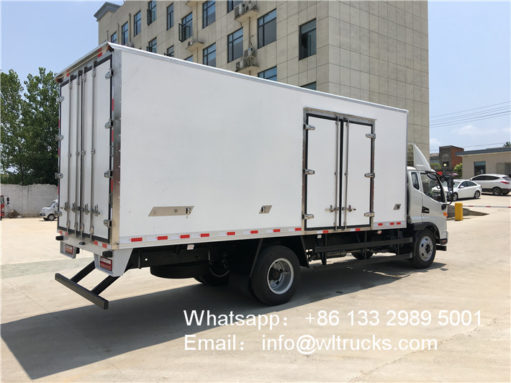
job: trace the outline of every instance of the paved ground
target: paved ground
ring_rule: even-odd
[[[59,255],[54,236],[55,224],[37,219],[4,220],[0,225],[2,233],[2,375],[1,382],[37,380],[54,382],[131,381],[199,381],[216,382],[239,381],[470,381],[510,381],[510,208],[472,208],[490,214],[483,216],[471,216],[461,222],[449,221],[449,251],[438,253],[433,267],[425,271],[413,271],[404,263],[373,266],[362,270],[333,268],[304,272],[299,293],[291,303],[277,308],[267,308],[226,288],[206,288],[191,280],[168,280],[151,277],[147,270],[130,271],[104,293],[111,301],[111,310],[102,311],[54,281],[54,273],[58,271],[70,276],[90,260],[84,254],[71,261]],[[243,326],[186,326],[182,310],[209,309],[218,315],[232,310],[238,314],[274,314],[287,323],[272,330]],[[297,339],[305,333],[324,340],[336,336],[353,339],[354,350],[318,351],[304,356],[295,350],[263,351],[262,340],[277,337]],[[437,350],[359,350],[364,339],[388,338],[394,346],[399,339],[437,339]],[[185,336],[190,334],[202,339],[235,339],[243,351],[185,351]],[[393,326],[388,310],[423,310],[434,314],[431,325]],[[475,317],[480,311],[480,325],[474,321],[465,325],[440,326],[439,310],[469,310]],[[357,320],[363,323],[359,310],[376,310],[381,322],[375,326],[350,325],[348,313],[355,310]],[[511,196],[502,197],[484,196],[480,201],[462,201],[468,204],[511,206]],[[340,323],[335,323],[335,313],[331,325],[323,326],[317,323],[319,310],[339,311]],[[317,319],[310,325],[305,319],[310,314]],[[97,277],[87,283],[90,288]],[[374,321],[374,312],[368,317]]]

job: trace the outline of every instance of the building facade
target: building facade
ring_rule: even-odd
[[[511,176],[511,147],[504,147],[502,148],[493,148],[480,150],[464,151],[456,154],[462,158],[463,170],[463,178],[470,178],[479,174],[503,174]]]
[[[462,163],[462,158],[458,154],[459,152],[463,152],[463,148],[450,145],[448,146],[443,146],[439,147],[439,154],[438,158],[440,165],[440,169],[443,171],[453,171],[455,166]],[[432,163],[431,159],[429,163]]]
[[[429,153],[428,21],[427,1],[354,1],[350,2],[328,1],[231,1],[125,1],[122,6],[106,2],[95,14],[98,24],[98,43],[110,41],[178,58],[326,92],[392,106],[408,110],[408,141],[417,144],[424,153]]]

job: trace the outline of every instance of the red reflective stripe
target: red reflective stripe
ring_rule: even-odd
[[[383,223],[378,223],[378,226],[383,226]]]
[[[113,191],[113,179],[111,179],[110,184],[110,189],[112,193]]]
[[[360,228],[356,228],[355,231],[361,231],[361,229]]]
[[[105,243],[103,243],[102,246],[103,248],[107,248],[107,244]]]
[[[70,75],[70,73],[68,71],[66,74],[66,77],[69,77]]]
[[[168,236],[159,236],[158,235],[157,240],[168,240]]]
[[[325,233],[329,233],[329,231],[328,230],[324,230],[321,232]]]
[[[93,241],[94,245],[98,245],[98,241],[94,241],[94,243]]]
[[[227,232],[227,235],[230,236],[235,235],[235,232]]]
[[[394,224],[394,222],[390,222],[390,225],[393,226]]]
[[[401,222],[397,222],[396,224],[399,225],[401,225]]]
[[[277,232],[275,233],[282,231],[279,229],[273,229],[273,232]]]
[[[182,234],[184,235],[180,235],[180,238],[184,239],[189,238],[190,238],[190,235],[188,234]]]
[[[251,230],[250,233],[253,234],[257,234],[258,232],[258,230]]]
[[[208,237],[211,235],[208,233],[202,233],[201,232],[200,237]]]
[[[101,52],[100,53],[99,52],[97,56],[98,58],[102,56],[103,53]]]
[[[302,229],[298,227],[293,230],[297,231],[301,231]]]
[[[144,239],[141,237],[133,237],[135,238],[131,238],[131,242],[140,242]]]

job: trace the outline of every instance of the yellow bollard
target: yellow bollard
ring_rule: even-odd
[[[463,204],[460,202],[456,202],[455,205],[455,221],[459,221],[463,220]]]

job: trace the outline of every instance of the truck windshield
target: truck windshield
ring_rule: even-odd
[[[423,192],[429,197],[437,201],[441,202],[445,201],[443,188],[440,182],[437,177],[434,173],[429,173],[421,173],[421,177],[423,188]]]

